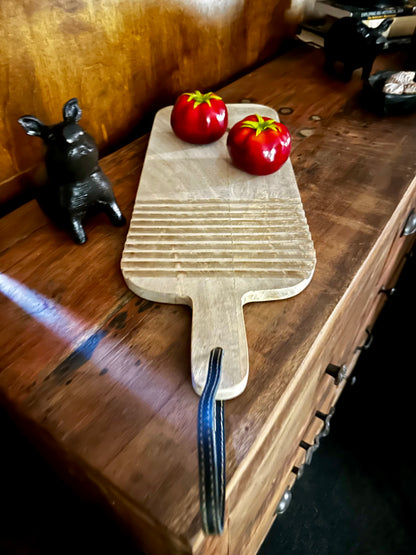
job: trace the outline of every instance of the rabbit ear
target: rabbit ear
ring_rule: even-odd
[[[28,135],[38,136],[42,137],[44,134],[47,127],[46,125],[42,123],[39,119],[30,115],[20,117],[18,121],[22,126],[25,130]]]
[[[74,123],[78,122],[81,118],[82,112],[79,106],[78,107],[78,102],[76,98],[73,98],[66,102],[63,108],[63,116],[65,121]]]

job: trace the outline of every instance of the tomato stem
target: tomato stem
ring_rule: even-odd
[[[221,98],[221,97],[213,93],[214,92],[202,93],[198,90],[192,93],[185,93],[188,97],[188,102],[194,101],[193,109],[194,108],[205,102],[206,103],[211,107],[211,99],[223,100]]]
[[[257,121],[247,120],[244,121],[241,126],[242,127],[250,128],[256,131],[256,137],[262,132],[269,129],[276,131],[278,130],[278,124],[275,120],[271,119],[266,120],[261,116],[259,114],[255,114]]]

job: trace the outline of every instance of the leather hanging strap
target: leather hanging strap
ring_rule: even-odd
[[[215,397],[220,381],[223,350],[218,347],[211,351],[210,356],[207,380],[199,402],[198,415],[198,452],[200,487],[200,502],[203,530],[206,534],[219,535],[223,532],[225,497],[225,443],[224,420],[224,401],[216,401]]]

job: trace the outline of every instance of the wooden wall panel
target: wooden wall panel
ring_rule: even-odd
[[[107,152],[134,135],[141,123],[163,105],[170,104],[181,91],[197,88],[204,90],[214,87],[275,53],[285,37],[292,36],[301,17],[303,0],[261,0],[76,0],[0,0],[0,48],[2,53],[0,79],[0,204],[25,186],[25,176],[38,166],[43,156],[42,141],[27,136],[16,120],[23,114],[34,114],[46,123],[60,122],[64,101],[76,96],[84,113],[81,123],[95,138],[102,152]]]

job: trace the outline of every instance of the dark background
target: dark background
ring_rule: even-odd
[[[374,329],[374,341],[369,350],[362,353],[353,374],[356,378],[355,385],[347,385],[338,403],[331,425],[331,434],[321,441],[321,446],[293,490],[293,500],[287,511],[276,520],[260,551],[260,555],[290,554],[297,555],[410,555],[416,552],[416,486],[414,456],[414,428],[416,404],[415,385],[415,332],[416,306],[415,299],[416,265],[414,256],[408,260],[395,294],[387,303]],[[0,469],[2,515],[0,522],[0,555],[107,555],[138,555],[133,545],[106,513],[97,504],[82,500],[50,470],[48,466],[18,431],[5,413],[0,411],[1,452]]]

